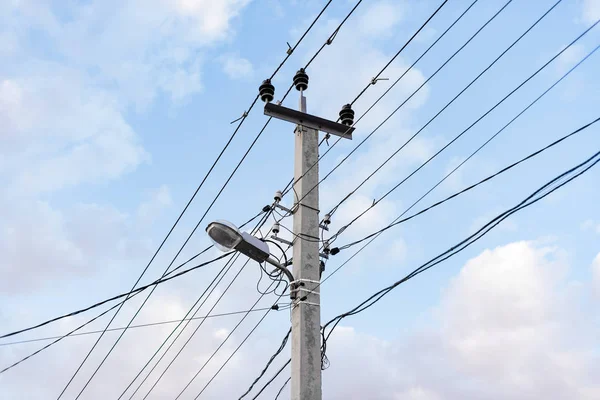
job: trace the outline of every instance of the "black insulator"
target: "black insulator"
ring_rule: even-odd
[[[303,68],[299,69],[301,70],[298,70],[294,77],[294,84],[297,90],[299,91],[303,91],[307,89],[309,79],[308,76]]]
[[[270,79],[265,79],[259,88],[259,93],[260,97],[263,102],[267,103],[271,102],[274,98],[274,94],[275,90],[274,86],[271,83]]]
[[[342,109],[339,114],[341,122],[344,125],[350,126],[352,125],[354,121],[354,117],[355,113],[352,109],[350,104],[347,104],[342,107]]]

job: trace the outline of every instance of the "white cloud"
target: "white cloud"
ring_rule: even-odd
[[[600,297],[600,252],[595,258],[592,263],[592,278],[594,286],[596,292]]]
[[[596,222],[592,219],[588,219],[581,224],[581,229],[584,231],[589,231],[593,232],[598,233],[600,234],[600,223]]]
[[[252,76],[254,72],[253,67],[250,61],[244,58],[238,56],[234,54],[229,54],[222,57],[223,71],[232,79],[243,79],[248,78]]]
[[[404,16],[406,6],[403,1],[399,1],[380,1],[375,3],[370,7],[361,15],[359,23],[360,29],[363,34],[375,37],[383,35],[388,35],[392,33],[394,28]]]
[[[583,0],[583,8],[582,12],[583,20],[587,23],[591,24],[596,22],[600,17],[600,0]]]
[[[562,251],[554,248],[540,247],[530,242],[515,242],[483,253],[468,261],[446,289],[435,311],[437,324],[425,331],[417,331],[399,341],[384,341],[347,327],[332,335],[327,347],[331,367],[323,373],[329,399],[357,398],[398,399],[445,399],[490,400],[511,399],[520,400],[544,398],[595,400],[600,394],[600,386],[596,378],[600,363],[597,355],[593,321],[578,311],[582,309],[579,298],[571,295],[565,278],[568,268]],[[352,316],[343,322],[350,323]]]
[[[585,46],[581,44],[574,44],[565,50],[558,58],[556,67],[558,71],[558,73],[562,75],[572,67],[584,57],[585,53]],[[567,46],[563,46],[563,48]]]

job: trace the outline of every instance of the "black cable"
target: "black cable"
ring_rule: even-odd
[[[275,359],[284,349],[291,334],[291,327],[285,336],[276,352],[272,355],[263,369],[259,375],[251,384],[245,393],[244,393],[238,398],[240,400],[250,393],[253,388],[258,381],[262,378],[267,371],[269,367]]]
[[[198,331],[202,325],[203,320],[195,329],[186,341],[160,375],[155,381],[144,398],[144,399],[149,395],[186,347]],[[224,290],[208,312],[209,315],[214,310],[244,269],[250,260],[249,258],[239,270],[232,280]],[[180,332],[173,342],[169,346],[154,366],[149,372],[131,396],[130,399],[134,396],[158,365],[187,326],[187,324]],[[203,306],[206,300],[218,286],[215,285],[209,294],[198,308],[196,312]],[[255,227],[258,228],[263,225],[268,219],[269,215],[267,214],[263,220]],[[271,211],[273,208],[271,205]],[[248,315],[247,313],[244,318]],[[137,377],[133,380],[137,379]]]
[[[490,23],[514,0],[509,0],[490,18],[458,49],[431,75],[415,90],[387,117],[346,155],[322,178],[319,181],[316,185],[305,193],[304,197],[332,175],[342,164],[368,140],[398,111],[432,79],[457,55]],[[409,141],[413,139],[416,135],[415,135],[409,139]],[[407,141],[404,145],[408,144]],[[346,198],[342,199],[345,201]]]
[[[478,75],[431,118],[414,134],[395,151],[356,187],[337,204],[328,214],[333,215],[340,205],[350,198],[354,194],[369,180],[377,173],[415,138],[440,115],[493,66],[509,51],[560,3],[563,0],[558,0],[540,17],[484,69]],[[473,126],[502,103],[516,91],[541,71],[548,64],[546,64],[511,92],[474,123]],[[435,157],[472,127],[470,126],[430,159],[421,165],[413,174]],[[395,109],[375,130],[375,131],[387,121],[399,109]],[[341,161],[323,180],[339,167],[344,160]],[[377,200],[381,201],[385,196]],[[397,188],[396,186],[390,193]],[[398,186],[404,182],[403,180]],[[411,174],[406,179],[410,178]]]
[[[291,378],[290,376],[284,383],[277,394],[275,398],[275,400],[277,400],[283,391],[283,390],[287,385],[290,382]]]
[[[231,257],[220,272],[226,271],[219,276],[219,273],[203,293],[198,298],[194,304],[190,308],[186,314],[186,316],[190,314],[195,307],[196,309],[192,316],[194,317],[200,310],[211,295],[232,267],[239,257],[239,252],[232,259]],[[171,336],[179,329],[179,324],[170,333],[151,357],[123,391],[118,399],[121,399],[138,378],[166,344]],[[189,320],[180,331],[142,381],[131,395],[130,400],[135,395],[170,350],[174,344],[191,322]],[[273,206],[263,208],[263,210],[270,209],[263,216],[253,229],[252,232],[254,232],[265,224],[269,217],[269,214],[273,211]],[[182,347],[168,366],[167,369],[169,368],[203,323],[204,319],[196,328],[194,332]],[[241,269],[213,306],[209,311],[208,316],[210,314],[241,272]],[[206,292],[215,281],[219,277],[217,282],[213,285],[207,295]],[[204,296],[204,300],[197,308],[196,306]],[[159,377],[159,381],[166,371]]]
[[[431,48],[437,44],[437,42],[443,38],[449,30],[453,28],[455,24],[459,22],[462,18],[475,4],[479,0],[474,0],[468,8],[443,32],[419,57],[410,67],[405,70],[402,74],[366,111],[350,126],[353,127],[361,120],[392,90],[407,73],[411,71],[418,61],[428,53]],[[319,164],[320,160],[328,154],[339,142],[343,138],[338,138],[323,154],[319,156],[318,160],[305,171],[301,176],[295,179],[293,177],[288,183],[282,192],[284,196],[292,189],[295,193],[294,185],[302,179],[314,166]],[[352,103],[356,102],[366,91],[365,89],[354,99]],[[391,61],[376,75],[378,76],[388,67]],[[319,144],[319,146],[326,140],[328,136],[325,136]],[[401,51],[400,50],[392,60],[393,61]],[[372,86],[370,82],[366,88]],[[420,31],[426,24],[425,24],[418,30]],[[404,49],[410,41],[403,46]],[[296,198],[299,198],[296,192]],[[429,22],[430,17],[426,22]]]
[[[517,212],[534,204],[588,171],[600,161],[600,150],[583,162],[568,170],[551,180],[534,192],[524,200],[515,206],[500,214],[486,224],[476,232],[452,247],[422,265],[400,280],[380,290],[349,311],[341,314],[332,319],[325,324],[322,329],[323,343],[323,354],[326,350],[326,343],[338,323],[344,318],[364,311],[372,306],[380,300],[388,293],[401,284],[451,257],[467,248],[481,238],[505,219]],[[556,183],[582,167],[586,167],[561,183],[552,188],[552,184]],[[334,324],[331,330],[327,334],[325,329],[332,324]],[[551,188],[545,194],[539,194],[549,188]]]
[[[240,310],[242,311],[237,311],[215,314],[206,315],[180,319],[140,324],[135,325],[131,325],[129,329],[173,324],[183,321],[189,321],[200,320],[208,318],[215,318],[236,315],[245,313],[249,310]],[[66,337],[64,334],[59,336],[54,336],[39,338],[17,341],[0,343],[0,347],[44,341],[52,340]],[[101,333],[104,330],[95,330],[93,331],[89,331],[70,334],[69,337],[82,336]],[[251,310],[251,312],[255,312],[264,311],[273,307],[265,307]],[[106,331],[108,332],[124,330],[124,327],[119,327],[117,328],[111,328]],[[277,310],[282,310],[281,306],[277,305]],[[283,305],[287,307],[287,303]]]
[[[48,320],[28,328],[26,328],[0,336],[0,338],[8,337],[38,328],[59,320],[69,317],[74,316],[105,304],[112,301],[138,293],[150,287],[155,286],[173,279],[180,276],[188,273],[217,261],[226,257],[234,252],[229,252],[210,260],[173,275],[159,279],[149,284],[139,287],[135,290],[117,295],[82,309],[68,313]]]
[[[368,88],[374,84],[381,75],[391,64],[400,54],[415,38],[426,26],[431,20],[442,8],[446,4],[448,0],[444,0],[440,5],[405,43],[397,52],[379,72],[375,76],[372,80],[356,97],[350,104],[352,105],[366,92]]]
[[[393,227],[405,222],[434,208],[466,192],[471,190],[480,185],[489,181],[507,171],[528,160],[557,145],[563,141],[571,137],[600,121],[600,116],[587,124],[551,143],[544,147],[513,163],[491,175],[443,199],[410,216],[400,220],[399,219],[408,209],[394,221],[385,227],[360,239],[339,247],[335,254],[361,243],[366,240],[378,235]],[[444,179],[448,177],[450,175],[446,175]],[[435,185],[438,186],[439,182]]]
[[[523,86],[532,79],[563,53],[567,49],[571,46],[587,33],[592,28],[599,22],[597,22],[580,35],[566,47],[554,56],[499,101],[491,108],[483,114],[472,123],[449,142],[424,162],[417,168],[377,200],[373,202],[373,204],[367,208],[338,231],[338,234],[340,234],[365,214],[393,192],[411,177],[446,149],[494,110]],[[408,142],[407,142],[398,149],[375,170],[370,176],[365,179],[362,184],[376,173],[400,151]],[[417,132],[418,134],[422,129]]]
[[[202,321],[195,329],[175,355],[159,376],[154,382],[146,394],[142,399],[146,399],[154,389],[190,342],[201,327],[204,321]],[[216,307],[240,275],[251,259],[247,259],[227,286],[220,295],[219,297],[211,307],[207,314],[210,314]],[[154,366],[148,373],[142,382],[138,386],[136,390],[129,399],[131,399],[137,392],[166,355],[171,346],[169,347]],[[248,313],[244,315],[244,318],[249,314]]]
[[[222,348],[227,341],[233,334],[249,314],[245,314],[242,318],[234,327],[228,334],[224,340],[220,344],[211,355],[203,364],[181,391],[178,394],[175,399],[176,400],[180,397],[202,371],[206,366],[214,357],[218,351]],[[250,309],[253,309],[262,299],[265,296],[261,294]],[[145,399],[150,392],[143,398]],[[275,283],[273,281],[271,285]]]
[[[240,349],[246,342],[254,331],[256,330],[266,317],[271,310],[267,310],[259,321],[255,325],[249,333],[245,337],[232,353],[224,362],[221,366],[215,373],[207,382],[201,390],[193,400],[197,400],[207,388],[209,385],[218,375],[233,357]],[[278,300],[282,297],[279,296]],[[290,331],[291,334],[291,328]]]
[[[253,398],[252,400],[256,400],[258,397],[281,373],[291,362],[291,357],[278,371],[261,389]]]
[[[239,130],[258,100],[259,96],[257,94],[251,103],[247,111],[245,111],[236,128],[230,137],[189,201],[171,229],[133,286],[132,291],[137,285],[164,244],[208,177],[211,173]],[[305,37],[322,15],[331,2],[330,0],[324,7],[287,55],[273,73],[271,79],[273,78],[300,43]],[[98,367],[83,388],[76,398],[78,398],[103,364],[123,335],[126,331],[127,327],[118,338]],[[58,398],[62,397],[65,391],[81,368],[98,343],[95,343],[82,363],[61,393]],[[248,153],[254,144],[253,143],[219,193],[209,207],[208,212],[222,191],[245,158]],[[197,228],[197,225],[184,243],[181,249],[174,258],[173,262],[194,233]],[[129,322],[128,327],[133,321],[147,301],[147,298]],[[116,316],[120,312],[121,308],[120,306],[105,328],[108,329]],[[166,274],[171,265],[165,270]],[[102,333],[98,341],[103,337]],[[149,298],[153,292],[150,291]]]

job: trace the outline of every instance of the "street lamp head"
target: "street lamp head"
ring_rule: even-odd
[[[234,225],[228,221],[221,220],[210,223],[207,227],[206,231],[216,247],[222,251],[236,250],[254,260],[260,263],[268,260],[270,255],[269,248],[265,242],[245,232],[242,232]]]
[[[218,249],[225,252],[235,249],[237,245],[241,243],[243,239],[242,235],[236,226],[225,220],[219,220],[209,224],[206,229],[208,235]]]

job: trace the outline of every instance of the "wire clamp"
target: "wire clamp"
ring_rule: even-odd
[[[230,124],[232,124],[245,118],[248,116],[248,112],[246,111],[244,111],[241,117],[238,118],[233,121],[230,122]]]
[[[379,81],[386,81],[390,79],[388,78],[379,78],[373,77],[370,83],[372,84],[370,85],[374,85]]]
[[[286,51],[287,54],[290,55],[292,54],[294,50],[293,49],[289,43],[290,42],[286,42],[286,43],[288,47],[288,49]]]

